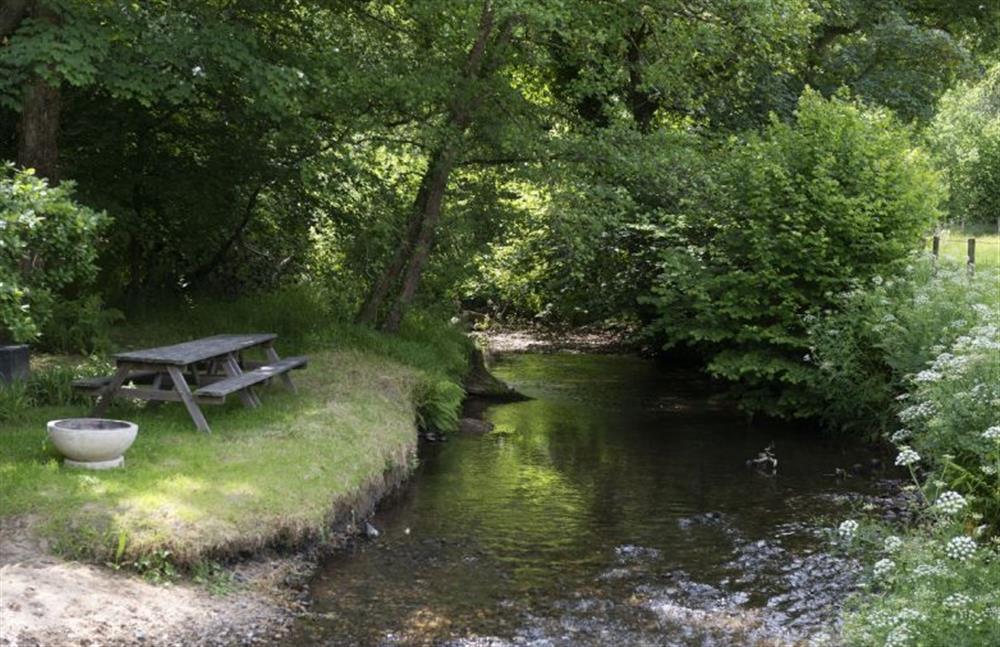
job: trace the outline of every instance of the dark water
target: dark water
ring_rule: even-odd
[[[827,553],[820,529],[850,512],[853,492],[865,492],[868,480],[836,481],[831,473],[864,458],[823,442],[808,429],[751,426],[689,374],[668,372],[637,358],[568,354],[510,356],[501,361],[496,372],[535,400],[491,407],[486,414],[498,431],[486,436],[458,435],[446,443],[424,447],[421,468],[404,493],[372,521],[383,532],[377,541],[361,543],[326,563],[313,581],[314,609],[297,626],[293,644],[368,645],[680,645],[799,644],[823,633],[856,576],[856,564]],[[744,463],[772,441],[779,461],[777,476],[761,476]]]

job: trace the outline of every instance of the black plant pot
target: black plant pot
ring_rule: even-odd
[[[27,378],[29,374],[29,347],[25,344],[17,345],[0,345],[0,384],[8,384],[16,380],[22,380]]]

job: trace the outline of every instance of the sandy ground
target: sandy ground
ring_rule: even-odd
[[[32,533],[30,518],[5,519],[0,529],[0,646],[40,645],[233,645],[268,644],[285,632],[300,605],[295,592],[312,568],[303,557],[262,558],[234,567],[236,591],[217,597],[201,588],[187,584],[155,585],[131,575],[92,565],[66,561],[51,555],[46,544]]]

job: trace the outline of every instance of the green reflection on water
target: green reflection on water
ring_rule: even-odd
[[[532,618],[557,617],[567,596],[606,601],[627,609],[638,591],[662,585],[679,569],[698,580],[716,583],[733,580],[734,550],[748,542],[772,539],[778,529],[829,509],[828,495],[845,487],[825,475],[855,459],[851,452],[821,443],[813,430],[769,425],[748,427],[743,417],[708,391],[702,379],[686,373],[674,373],[638,358],[584,355],[522,355],[505,358],[496,369],[498,375],[535,399],[491,407],[486,415],[504,434],[457,436],[446,443],[425,448],[422,467],[401,498],[375,518],[383,537],[328,562],[315,581],[316,615],[299,626],[296,641],[335,644],[434,643],[449,637],[510,634]],[[744,462],[773,441],[782,464],[776,478],[765,478],[746,468]],[[784,585],[763,575],[743,586],[761,604]],[[788,532],[784,548],[809,551],[818,543],[809,533]],[[638,546],[652,556],[637,565],[621,558],[628,546]],[[717,515],[710,524],[687,522],[707,511]],[[624,623],[648,623],[648,618],[629,614]]]

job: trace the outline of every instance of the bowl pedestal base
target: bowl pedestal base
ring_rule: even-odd
[[[67,467],[97,470],[103,470],[112,469],[124,466],[124,456],[105,461],[77,461],[66,458],[63,463]]]

